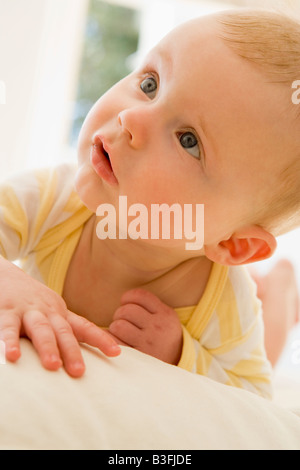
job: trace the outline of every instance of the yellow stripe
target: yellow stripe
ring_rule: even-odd
[[[179,362],[177,366],[188,371],[192,371],[196,358],[195,348],[194,345],[193,340],[188,332],[184,326],[182,326],[183,332],[183,343],[182,354]]]
[[[70,219],[47,231],[35,249],[36,253],[36,262],[47,285],[62,296],[64,281],[68,267],[75,249],[78,242],[85,222],[90,218],[92,213],[87,208],[83,207],[76,213]]]
[[[46,284],[61,295],[63,291],[64,280],[68,267],[77,244],[84,224],[92,215],[93,213],[85,207],[75,191],[73,191],[61,212],[64,213],[71,213],[70,217],[66,220],[48,230],[42,238],[35,248],[36,256],[36,264],[37,264]],[[47,198],[50,200],[55,197],[56,173],[51,180]],[[39,225],[43,224],[43,219],[45,220],[47,215],[45,211],[50,209],[45,200],[39,214],[40,220]],[[44,183],[44,176],[41,172],[38,177],[41,187]],[[47,182],[49,182],[49,176]]]
[[[51,245],[46,248],[37,252],[36,254],[35,261],[40,273],[43,278],[45,284],[48,285],[48,278],[52,263],[54,251],[57,245],[55,246]]]
[[[264,376],[253,376],[248,382],[254,387],[255,387],[257,393],[261,396],[265,398],[270,398],[272,394],[271,395],[271,391],[264,390],[259,388],[259,384],[265,384],[270,385],[271,381],[270,377]],[[245,388],[245,387],[244,383],[240,380],[241,375],[240,378],[230,371],[226,371],[227,375],[228,375],[229,379],[225,384],[227,385],[234,386],[240,388]]]
[[[225,286],[228,274],[228,267],[213,263],[212,269],[205,291],[199,303],[195,309],[191,317],[186,326],[191,335],[198,340],[199,340],[216,306],[217,305],[222,294]]]
[[[48,286],[60,295],[62,295],[63,291],[64,283],[68,268],[73,254],[82,233],[83,225],[78,230],[70,234],[62,244],[58,248],[55,253],[49,274],[48,281]]]
[[[244,388],[244,384],[240,381],[239,377],[236,376],[229,371],[225,371],[229,379],[225,384],[227,385],[234,386],[238,388]]]
[[[47,218],[55,202],[56,195],[57,181],[57,172],[50,171],[46,169],[35,172],[35,176],[38,184],[40,197],[40,203],[38,211],[35,222],[34,232],[35,238],[36,238],[40,231],[42,226]]]
[[[77,229],[78,227],[82,225],[90,218],[93,213],[83,206],[77,213],[65,221],[52,228],[47,231],[37,246],[36,251],[44,249],[49,245],[53,245],[60,242],[65,238],[66,234],[70,233]]]
[[[247,333],[237,338],[236,339],[235,337],[233,342],[233,338],[229,338],[227,342],[223,344],[216,348],[213,348],[209,350],[211,354],[216,355],[221,355],[226,353],[246,342],[253,335],[253,331],[256,326],[257,326],[257,322],[255,321],[251,327],[247,332]]]
[[[5,250],[0,240],[0,257],[8,258],[7,257],[7,255]]]
[[[208,376],[208,372],[213,358],[207,350],[201,346],[200,345],[199,352],[197,359],[197,373],[203,375]]]
[[[271,379],[270,377],[261,375],[261,376],[254,375],[248,379],[247,377],[244,377],[240,375],[236,375],[235,372],[230,371],[226,371],[227,375],[228,375],[229,379],[226,383],[226,385],[229,385],[241,388],[245,388],[245,387],[244,383],[240,380],[240,378],[244,378],[246,380],[255,387],[258,392],[260,391],[261,396],[265,396],[267,395],[261,391],[263,390],[260,390],[256,387],[260,384],[269,384],[271,383]]]
[[[197,307],[195,306],[190,306],[186,307],[174,308],[178,316],[181,323],[181,324],[186,325],[192,314],[194,309]]]
[[[264,383],[270,383],[270,377],[264,373],[266,372],[262,368],[266,365],[266,361],[264,359],[263,353],[260,347],[258,347],[254,350],[253,350],[249,359],[241,360],[229,371],[235,375],[246,378],[249,377],[251,382]]]
[[[26,214],[23,209],[13,189],[7,186],[2,186],[0,194],[0,205],[3,206],[3,211],[5,223],[18,233],[20,240],[20,245],[21,247],[25,246],[28,240],[28,220]]]
[[[239,361],[245,363],[240,366],[242,367],[234,368],[230,371],[226,371],[230,376],[230,378],[235,377],[240,377],[244,378],[250,382],[250,383],[255,384],[263,383],[270,384],[271,382],[271,378],[270,376],[261,374],[253,373],[253,376],[249,373],[248,375],[247,369],[249,365],[249,362],[245,361]],[[253,365],[253,369],[251,370],[256,370],[255,363]],[[245,376],[244,372],[246,372]]]
[[[220,334],[220,340],[221,344],[226,343],[234,338],[242,336],[242,331],[240,323],[240,318],[235,295],[232,285],[229,279],[227,279],[226,285],[220,302],[219,303],[216,308],[216,313],[218,317]]]
[[[72,191],[68,200],[63,209],[64,212],[69,212],[73,214],[77,212],[83,205],[83,204],[78,195],[75,191]]]

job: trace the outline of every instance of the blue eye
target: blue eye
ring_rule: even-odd
[[[189,153],[196,158],[200,158],[200,152],[198,140],[196,136],[191,132],[185,132],[180,135],[179,140],[182,147]]]
[[[155,97],[157,89],[157,83],[154,77],[150,76],[149,76],[142,81],[140,85],[141,90],[151,99],[152,99]]]

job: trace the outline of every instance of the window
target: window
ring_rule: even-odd
[[[76,100],[74,104],[74,110],[72,127],[70,137],[70,145],[76,146],[78,134],[86,114],[99,97],[103,94],[113,85],[129,73],[133,67],[129,59],[136,51],[138,46],[139,28],[139,16],[137,10],[97,0],[91,0],[86,20],[85,35]]]

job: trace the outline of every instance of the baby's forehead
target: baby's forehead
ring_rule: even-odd
[[[176,50],[176,46],[182,45],[182,41],[186,42],[190,42],[195,45],[199,44],[198,40],[199,41],[210,38],[210,39],[217,38],[217,32],[218,26],[217,17],[220,15],[206,15],[208,16],[198,17],[188,21],[180,24],[172,30],[160,41],[158,45],[167,48],[171,48]]]
[[[154,59],[158,58],[164,61],[173,61],[177,59],[194,67],[196,67],[200,61],[202,62],[203,58],[213,58],[218,51],[222,49],[222,55],[227,57],[227,54],[233,56],[233,54],[220,38],[220,26],[217,20],[219,15],[214,14],[193,19],[179,25],[160,40],[158,44],[148,53],[147,58],[150,56]]]

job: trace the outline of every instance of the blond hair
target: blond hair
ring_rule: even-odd
[[[285,14],[267,10],[256,10],[240,9],[242,10],[226,11],[221,13],[218,17],[218,21],[221,27],[220,37],[238,56],[250,62],[267,77],[269,82],[280,84],[286,88],[287,94],[287,112],[291,113],[299,139],[299,147],[295,149],[295,155],[291,155],[291,163],[281,173],[278,184],[278,189],[269,201],[257,211],[255,218],[256,224],[261,226],[276,236],[291,230],[300,225],[300,105],[293,104],[292,99],[293,90],[292,85],[296,80],[300,80],[300,22],[291,18]]]

